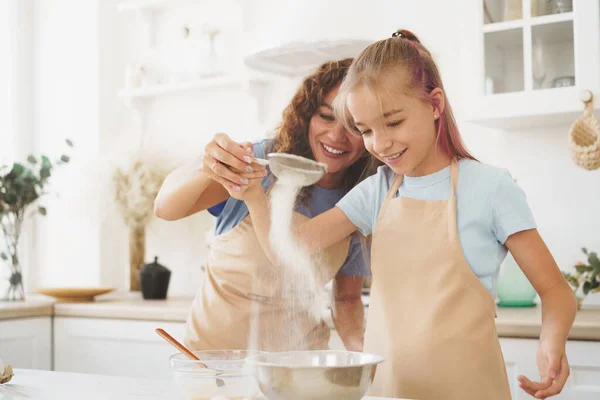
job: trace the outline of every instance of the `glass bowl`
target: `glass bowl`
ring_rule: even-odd
[[[177,385],[187,398],[191,400],[252,400],[260,398],[260,392],[251,367],[244,362],[248,356],[260,354],[260,352],[241,350],[205,350],[207,351],[192,351],[201,361],[191,360],[181,353],[176,354],[170,357],[170,366],[173,377]],[[201,365],[205,364],[208,368]]]

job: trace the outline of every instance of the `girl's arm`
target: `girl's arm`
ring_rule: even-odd
[[[346,348],[351,351],[362,351],[364,338],[364,306],[361,298],[363,277],[353,276],[339,276],[335,278],[332,296],[332,317],[336,328]],[[295,233],[298,243],[305,246],[311,253],[328,247],[351,235],[357,228],[350,221],[342,210],[337,207],[333,208],[309,220],[296,229]],[[281,264],[277,256],[271,249],[269,238],[269,233],[271,222],[267,196],[262,189],[255,186],[247,190],[247,195],[244,199],[248,207],[253,226],[262,248],[274,265]]]
[[[266,175],[266,168],[252,162],[253,158],[251,151],[252,143],[239,144],[233,141],[225,134],[216,134],[214,138],[205,148],[205,155],[192,163],[180,167],[167,176],[155,200],[154,211],[156,216],[165,220],[177,220],[207,209],[229,198],[228,190],[238,191],[250,181],[259,180]]]
[[[351,222],[343,211],[337,207],[333,208],[311,219],[297,228],[294,232],[298,243],[303,246],[311,253],[324,249],[344,239],[356,231],[357,227]],[[248,207],[256,234],[263,249],[273,264],[279,264],[277,257],[270,247],[269,238],[269,234],[271,223],[271,218],[267,196],[259,185],[253,184],[245,190],[243,197]]]
[[[565,349],[567,338],[576,314],[576,302],[572,291],[562,274],[546,245],[536,229],[532,229],[513,234],[507,239],[505,244],[524,273],[534,287],[541,299],[542,305],[542,327],[537,357],[537,362],[543,382],[532,382],[524,377],[520,377],[521,387],[530,394],[538,398],[545,398],[560,393],[569,375],[570,371]]]

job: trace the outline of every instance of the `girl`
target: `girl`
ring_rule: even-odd
[[[368,46],[353,63],[342,85],[334,106],[340,119],[362,137],[367,150],[386,165],[352,190],[331,210],[297,228],[298,239],[312,250],[326,248],[358,230],[364,235],[373,234],[371,260],[373,279],[364,350],[384,356],[386,360],[378,369],[370,394],[376,396],[427,399],[510,399],[509,385],[494,322],[495,314],[494,294],[499,267],[509,249],[543,301],[543,322],[537,360],[542,381],[536,383],[520,376],[521,387],[530,394],[542,399],[560,392],[570,374],[564,346],[576,312],[573,295],[537,230],[524,193],[505,170],[480,163],[467,151],[461,140],[437,67],[429,52],[411,32],[398,30],[392,37]],[[262,245],[268,249],[269,214],[264,195],[250,185],[243,196],[247,203]]]
[[[330,330],[322,320],[316,320],[283,292],[283,283],[257,241],[245,204],[236,198],[252,180],[264,193],[274,181],[253,158],[264,158],[268,152],[283,152],[313,158],[328,165],[329,171],[316,185],[303,191],[299,197],[297,219],[303,220],[332,208],[348,190],[361,180],[370,158],[360,138],[350,134],[333,115],[332,103],[351,62],[351,58],[324,64],[304,80],[286,109],[275,138],[242,145],[234,142],[225,134],[219,134],[207,145],[202,163],[182,167],[167,178],[155,201],[155,214],[162,219],[176,220],[206,209],[217,217],[215,238],[211,245],[203,284],[193,304],[186,325],[185,344],[193,349],[240,349],[251,348],[263,350],[326,349]],[[355,350],[362,350],[364,309],[361,300],[363,276],[369,274],[357,235],[328,249],[327,275],[323,283],[335,276],[333,313],[335,323],[346,346]]]

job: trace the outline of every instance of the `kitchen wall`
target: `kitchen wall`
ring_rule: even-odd
[[[74,138],[73,163],[57,172],[54,185],[61,197],[49,204],[49,217],[37,221],[34,245],[36,270],[29,280],[29,288],[50,285],[110,285],[125,289],[127,284],[127,231],[110,199],[109,178],[110,167],[122,162],[124,154],[139,147],[141,126],[133,109],[127,109],[116,94],[122,87],[125,65],[141,58],[142,26],[133,13],[116,13],[116,0],[46,0],[36,3],[33,17],[36,101],[33,105],[36,150],[59,151],[60,140],[66,136]],[[468,2],[410,1],[379,1],[362,10],[359,5],[342,8],[341,1],[321,2],[320,8],[294,8],[293,2],[284,7],[279,3],[262,3],[244,18],[238,7],[239,1],[208,1],[181,11],[170,11],[157,17],[157,46],[164,45],[182,23],[192,23],[192,30],[207,21],[218,21],[224,32],[218,41],[229,72],[243,71],[241,56],[250,50],[277,40],[293,39],[299,29],[306,29],[312,36],[353,35],[372,39],[385,37],[399,26],[413,30],[436,56],[467,145],[482,161],[508,168],[526,192],[541,233],[562,269],[567,269],[582,256],[579,249],[582,245],[600,251],[600,184],[600,172],[588,172],[578,168],[570,160],[566,145],[568,125],[518,131],[500,131],[461,122],[460,48],[460,9]],[[240,141],[262,137],[277,121],[299,80],[275,77],[260,101],[237,89],[206,92],[190,92],[166,96],[141,104],[146,145],[169,159],[183,162],[200,154],[204,145],[214,132],[227,132]],[[158,255],[162,263],[173,270],[171,295],[192,295],[202,279],[200,267],[207,252],[205,233],[211,229],[212,218],[204,213],[183,221],[171,222],[153,220],[148,229],[147,258]],[[265,114],[259,122],[255,115],[258,106]],[[278,13],[286,10],[294,17],[285,19]],[[358,24],[351,15],[363,15]],[[588,302],[600,302],[592,296]]]

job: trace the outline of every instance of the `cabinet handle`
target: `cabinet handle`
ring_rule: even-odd
[[[579,97],[582,102],[586,103],[592,100],[593,99],[593,95],[591,91],[589,90],[582,90],[580,93]]]

